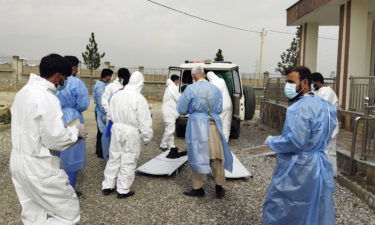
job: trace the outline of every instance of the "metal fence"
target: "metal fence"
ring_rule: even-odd
[[[0,64],[12,64],[13,62],[13,61],[12,57],[0,57]]]
[[[353,177],[354,174],[354,158],[356,155],[360,157],[361,160],[375,160],[375,116],[370,115],[375,109],[375,105],[369,105],[370,99],[366,96],[363,101],[364,115],[356,118],[355,123],[354,129],[351,150],[350,173]]]
[[[289,104],[288,98],[286,98],[284,94],[285,78],[270,78],[267,83],[266,86],[264,97],[264,100],[267,101],[275,101],[275,103],[279,104],[279,103],[287,105]]]
[[[350,80],[350,87],[349,106],[349,110],[353,111],[362,112],[364,111],[364,103],[363,101],[364,97],[369,97],[369,104],[371,105],[375,105],[375,76],[359,77],[353,77],[353,76],[349,78]]]

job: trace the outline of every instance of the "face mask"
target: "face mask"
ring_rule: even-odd
[[[57,89],[59,91],[63,90],[67,85],[68,80],[64,80],[64,84],[62,85],[58,84]]]
[[[285,95],[288,99],[292,99],[296,97],[299,93],[301,93],[303,89],[299,92],[296,91],[297,84],[296,86],[296,84],[287,82],[285,85],[284,89],[284,93]],[[299,85],[301,83],[300,81]]]
[[[123,84],[123,79],[119,79],[119,83]]]

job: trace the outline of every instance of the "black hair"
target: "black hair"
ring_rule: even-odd
[[[175,81],[180,79],[181,78],[177,75],[173,74],[170,79],[174,82]]]
[[[299,77],[300,81],[302,81],[306,79],[307,79],[308,83],[309,86],[311,83],[311,73],[310,69],[304,66],[297,66],[290,70],[291,71],[287,74],[294,72],[298,72],[299,73]]]
[[[65,76],[67,76],[71,75],[72,69],[69,62],[63,57],[60,55],[52,53],[42,58],[39,66],[40,76],[44,78],[49,78],[53,76],[54,74],[59,73]]]
[[[320,83],[324,84],[324,78],[322,74],[318,72],[315,72],[311,74],[311,80],[314,82],[320,82]]]
[[[112,76],[113,72],[111,69],[106,68],[102,70],[101,74],[101,78],[104,78],[108,76]]]
[[[79,59],[75,56],[64,56],[65,59],[70,63],[71,67],[76,66],[78,66],[79,62]]]
[[[123,79],[123,84],[124,86],[128,84],[129,82],[130,77],[130,73],[128,69],[126,68],[120,68],[118,71],[118,77],[122,79]]]

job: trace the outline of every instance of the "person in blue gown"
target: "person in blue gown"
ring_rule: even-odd
[[[93,89],[93,94],[95,106],[95,115],[97,123],[97,131],[96,150],[95,154],[100,158],[103,158],[102,142],[101,141],[103,133],[105,133],[106,123],[106,113],[103,107],[102,102],[102,96],[104,92],[105,88],[111,79],[112,77],[113,71],[110,69],[103,69],[101,73],[101,79],[97,81]]]
[[[231,151],[223,134],[222,123],[219,114],[222,112],[223,98],[220,90],[214,85],[205,80],[205,75],[202,66],[198,65],[192,69],[192,75],[195,82],[187,87],[184,91],[179,100],[176,107],[179,114],[185,115],[189,114],[185,137],[187,146],[188,158],[188,163],[192,170],[192,190],[182,194],[192,197],[203,197],[205,194],[203,187],[203,182],[204,174],[212,173],[215,185],[216,195],[217,198],[222,198],[225,193],[223,186],[225,183],[225,175],[224,168],[231,172],[233,168],[233,160]]]
[[[83,82],[79,79],[73,76],[77,73],[77,69],[79,61],[75,56],[64,56],[70,63],[72,67],[72,75],[69,76],[65,87],[57,92],[57,96],[61,104],[62,109],[63,113],[63,121],[65,125],[69,124],[71,122],[76,119],[79,119],[80,123],[84,125],[84,119],[82,114],[89,106],[89,93],[87,88]],[[73,188],[76,188],[76,178],[78,171],[85,167],[86,159],[86,144],[85,140],[80,140],[79,142],[70,148],[65,151],[61,152],[59,156],[60,156],[62,167],[68,175],[70,183]]]
[[[311,78],[311,73],[309,69],[305,67],[296,67],[287,73],[284,92],[292,103],[287,109],[286,118],[281,136],[270,136],[266,139],[266,143],[271,150],[277,153],[276,163],[276,168],[273,174],[271,182],[268,188],[263,207],[263,225],[331,225],[335,224],[335,219],[332,194],[335,191],[332,167],[327,158],[325,151],[335,129],[337,125],[336,116],[336,109],[332,104],[313,94],[310,90]]]

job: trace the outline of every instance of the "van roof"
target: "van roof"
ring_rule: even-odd
[[[216,63],[207,63],[209,64],[203,63],[185,63],[180,65],[181,68],[186,69],[191,69],[195,66],[197,65],[201,65],[204,69],[211,69],[215,70],[222,69],[230,69],[238,67],[236,64],[228,63],[218,63],[214,62]]]

